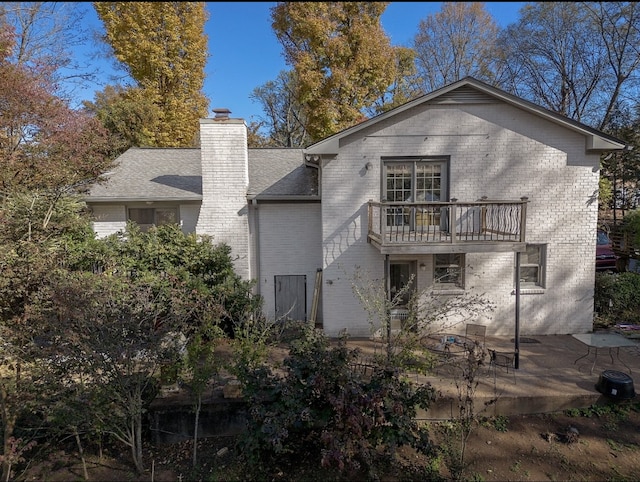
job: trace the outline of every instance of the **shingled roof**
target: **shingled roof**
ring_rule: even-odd
[[[85,199],[89,202],[186,201],[202,201],[202,182],[200,148],[130,148],[117,159],[117,166],[106,176],[108,180],[103,184],[94,185]],[[272,148],[248,149],[249,169],[249,186],[247,194],[249,198],[272,200],[294,199],[318,196],[318,176],[317,169],[303,165],[303,149]]]
[[[104,184],[94,185],[87,196],[87,202],[123,202],[159,200],[170,201],[195,201],[202,200],[202,179],[200,163],[200,149],[192,148],[131,148],[124,153],[116,160],[117,166],[105,177],[109,178]]]
[[[310,197],[318,196],[318,169],[303,165],[303,150],[290,148],[265,148],[261,149],[249,149],[248,153],[249,163],[249,182],[248,197],[260,200],[279,199],[285,199],[289,197]]]

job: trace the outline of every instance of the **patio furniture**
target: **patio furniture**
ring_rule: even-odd
[[[625,366],[631,374],[631,368],[620,359],[619,352],[621,347],[640,347],[637,343],[621,335],[614,333],[588,333],[586,334],[574,334],[571,336],[586,345],[588,349],[586,354],[581,356],[574,361],[574,365],[580,360],[590,355],[592,347],[595,352],[594,360],[590,372],[592,375],[597,359],[599,349],[607,349],[612,363],[614,364],[613,350],[615,349],[616,353],[616,357],[621,364]]]
[[[438,333],[425,336],[422,340],[421,343],[425,348],[435,355],[438,363],[434,367],[436,371],[440,368],[446,366],[456,366],[460,364],[464,358],[470,351],[474,349],[476,345],[475,341],[468,338],[462,335],[443,333]]]
[[[423,346],[434,353],[447,357],[464,355],[471,348],[475,345],[475,341],[463,335],[443,333],[437,333],[426,336],[423,340]]]
[[[465,334],[466,338],[473,340],[482,348],[486,347],[485,346],[486,334],[486,326],[478,324],[470,324],[472,323],[466,325],[466,330]]]
[[[506,369],[506,373],[512,372],[514,381],[514,384],[517,384],[516,380],[515,365],[515,352],[503,352],[489,349],[490,360],[489,367],[489,374],[493,370],[494,380],[494,385],[497,380],[497,372],[498,368]]]

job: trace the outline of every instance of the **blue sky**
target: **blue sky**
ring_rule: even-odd
[[[203,91],[210,101],[210,109],[221,107],[230,109],[233,118],[243,118],[248,122],[255,120],[261,115],[260,105],[249,98],[253,90],[271,80],[275,80],[279,72],[289,68],[284,61],[281,48],[271,28],[270,9],[276,2],[207,2],[209,19],[205,27],[209,42],[209,59],[206,69],[206,77]],[[393,45],[410,46],[417,31],[420,20],[440,10],[442,2],[391,2],[382,17],[382,24]],[[502,28],[518,19],[518,12],[525,2],[485,2],[486,8]],[[87,2],[87,27],[102,28],[93,9]],[[99,67],[103,70],[102,81],[108,84],[111,71],[106,63],[101,63]],[[93,89],[83,90],[78,100],[93,100]],[[94,90],[103,90],[101,85]]]

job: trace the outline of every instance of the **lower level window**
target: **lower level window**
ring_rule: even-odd
[[[464,288],[464,278],[463,274],[464,258],[464,254],[437,254],[433,257],[435,262],[434,269],[434,287],[437,289],[460,289]]]
[[[544,287],[545,283],[545,271],[546,249],[546,245],[529,244],[526,248],[526,252],[521,253],[520,258],[520,283],[525,287]]]
[[[178,223],[178,208],[128,208],[128,219],[139,225],[140,229],[144,231],[148,230],[153,225],[157,226]]]

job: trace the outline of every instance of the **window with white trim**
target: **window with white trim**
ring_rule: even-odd
[[[156,207],[152,208],[128,208],[128,219],[136,223],[142,231],[147,231],[152,225],[159,226],[169,224],[176,224],[179,222],[178,209],[177,207]]]
[[[434,159],[417,158],[415,159],[390,159],[384,161],[384,184],[382,198],[389,202],[421,202],[446,201],[448,197],[446,186],[446,161],[440,158]],[[401,207],[387,210],[387,225],[392,226],[409,224],[410,218],[407,212]],[[433,214],[429,219],[431,224],[440,224],[439,211],[437,216]]]
[[[449,254],[438,254],[434,255],[434,277],[433,284],[435,289],[464,289],[464,254],[458,253],[451,253]]]
[[[542,244],[528,244],[525,252],[520,253],[520,285],[524,288],[532,288],[536,287],[541,288],[545,288],[546,245]]]

